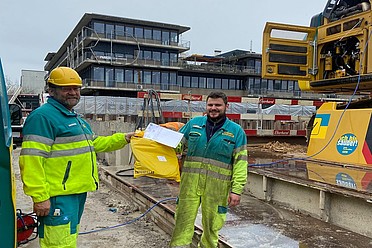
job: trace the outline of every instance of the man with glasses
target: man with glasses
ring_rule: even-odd
[[[39,228],[40,247],[76,247],[80,221],[84,208],[87,192],[97,190],[99,185],[98,172],[96,160],[96,152],[108,152],[123,148],[129,142],[133,133],[118,133],[105,137],[95,135],[87,122],[80,117],[73,109],[79,102],[82,83],[81,79],[76,71],[67,67],[59,67],[52,70],[47,81],[48,91],[50,96],[45,104],[32,112],[27,118],[23,128],[23,140],[19,163],[25,193],[32,197],[34,210],[40,223]]]

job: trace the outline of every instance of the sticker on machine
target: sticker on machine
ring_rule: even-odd
[[[336,144],[337,148],[337,151],[342,155],[349,155],[355,151],[358,145],[358,141],[356,136],[354,134],[348,133],[347,134],[343,134],[338,140]]]

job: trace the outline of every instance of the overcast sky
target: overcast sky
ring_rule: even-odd
[[[323,11],[326,0],[228,0],[127,0],[66,0],[62,1],[46,0],[19,1],[11,0],[2,0],[0,7],[0,54],[5,74],[12,82],[20,82],[21,70],[42,70],[45,64],[44,59],[48,52],[56,52],[81,18],[84,13],[94,13],[112,15],[123,17],[175,24],[191,27],[181,38],[190,42],[191,48],[189,54],[213,55],[216,49],[226,52],[236,49],[250,50],[252,48],[253,52],[261,53],[262,32],[266,22],[277,22],[308,26],[312,16]]]

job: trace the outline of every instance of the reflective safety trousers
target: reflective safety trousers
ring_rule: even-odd
[[[225,222],[228,204],[228,196],[230,192],[237,194],[241,194],[247,179],[247,141],[245,133],[239,125],[227,119],[223,126],[214,134],[208,142],[206,135],[206,117],[196,117],[191,120],[180,130],[184,135],[185,140],[187,144],[187,156],[182,169],[179,195],[176,212],[176,223],[171,242],[171,247],[182,247],[191,244],[194,231],[194,224],[199,207],[201,205],[203,234],[201,238],[200,247],[217,247],[218,237],[218,233]]]
[[[117,133],[111,136],[103,137],[94,135],[88,123],[78,116],[74,111],[70,111],[54,99],[49,98],[47,103],[32,112],[27,118],[23,130],[23,140],[19,163],[25,193],[33,198],[33,202],[42,202],[54,196],[76,194],[97,190],[98,186],[98,174],[96,160],[96,152],[104,152],[116,150],[125,146],[127,142],[123,133]]]

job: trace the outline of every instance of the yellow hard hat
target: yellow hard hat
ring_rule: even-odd
[[[82,86],[82,80],[79,75],[74,69],[67,67],[58,67],[54,69],[53,69],[50,74],[48,78],[47,82],[57,86]]]

